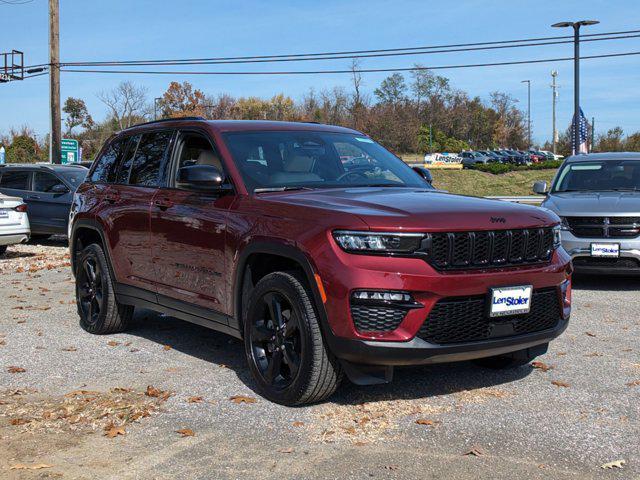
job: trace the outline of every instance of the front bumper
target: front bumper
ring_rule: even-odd
[[[630,274],[640,274],[640,238],[625,239],[623,238],[587,238],[577,237],[570,231],[564,230],[561,232],[562,244],[564,248],[574,261],[575,271],[580,273],[611,274],[625,275]],[[591,257],[591,243],[615,243],[620,245],[620,255],[618,259],[613,259],[605,257]]]
[[[561,319],[555,328],[528,334],[474,342],[445,345],[438,345],[429,343],[416,337],[407,342],[392,342],[372,341],[332,337],[330,344],[333,353],[342,360],[361,365],[395,366],[418,365],[462,361],[505,354],[547,343],[560,335],[568,327],[569,318]]]

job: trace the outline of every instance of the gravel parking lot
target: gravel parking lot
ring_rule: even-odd
[[[276,478],[280,479],[445,478],[640,478],[640,278],[576,278],[571,327],[538,363],[507,372],[492,372],[464,363],[396,370],[395,382],[386,386],[358,387],[346,383],[329,403],[292,409],[270,403],[254,393],[252,380],[243,359],[241,342],[224,335],[148,311],[138,311],[128,333],[110,336],[92,336],[79,329],[71,276],[64,242],[11,247],[9,258],[0,261],[0,478]],[[621,460],[621,468],[604,469],[600,466]]]

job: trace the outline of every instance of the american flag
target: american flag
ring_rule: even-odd
[[[575,148],[572,148],[573,154],[584,154],[588,153],[587,139],[588,137],[588,124],[581,107],[579,113],[578,125],[579,143],[578,152],[575,152]],[[575,115],[572,124],[572,128],[575,128],[576,120],[575,122]]]

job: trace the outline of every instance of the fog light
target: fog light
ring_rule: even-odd
[[[409,293],[403,292],[377,291],[368,291],[362,290],[353,292],[352,297],[355,300],[370,302],[406,303],[413,302],[413,298]]]

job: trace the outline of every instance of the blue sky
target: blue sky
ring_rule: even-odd
[[[517,1],[459,0],[452,2],[365,0],[282,1],[152,0],[61,0],[61,61],[86,61],[253,55],[403,47],[515,39],[556,35],[570,32],[548,27],[557,21],[587,18],[599,19],[602,24],[587,28],[591,33],[638,29],[640,6],[637,1],[556,0]],[[148,87],[149,99],[162,94],[170,80],[188,81],[209,94],[253,95],[267,97],[282,92],[299,99],[310,87],[319,90],[339,85],[350,87],[348,75],[270,77],[101,75],[62,73],[61,99],[71,96],[83,98],[95,119],[104,119],[106,112],[95,93],[112,88],[126,78]],[[526,108],[526,85],[519,82],[529,78],[532,83],[532,120],[534,141],[543,142],[551,137],[551,69],[559,71],[558,126],[564,130],[572,114],[572,62],[557,63],[439,71],[456,87],[487,100],[490,91],[498,90],[510,93]],[[582,63],[582,107],[587,117],[595,116],[598,133],[620,124],[627,134],[640,130],[640,55],[622,58],[589,60]],[[28,64],[48,61],[47,0],[35,0],[23,5],[0,4],[0,51],[23,50]],[[48,76],[0,85],[0,132],[23,125],[32,126],[39,135],[48,132]],[[414,63],[440,65],[572,56],[572,48],[569,44],[484,52],[427,55],[363,60],[362,68],[410,66]],[[640,50],[640,38],[583,44],[582,55]],[[348,59],[284,64],[290,69],[329,68],[348,68]],[[386,74],[365,74],[365,89],[371,93]],[[248,68],[274,68],[268,65]]]

